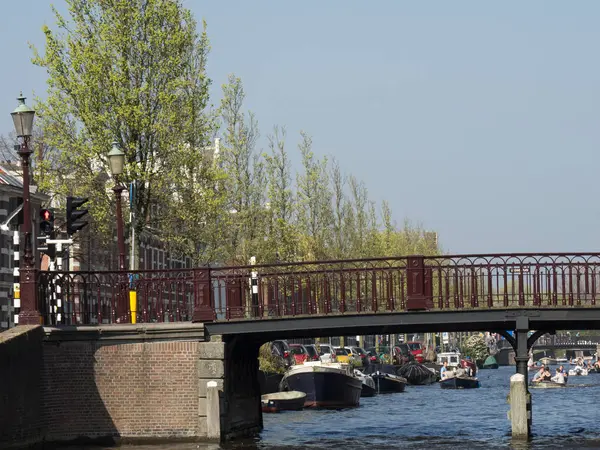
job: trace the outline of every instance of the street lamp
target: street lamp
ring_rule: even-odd
[[[111,172],[115,181],[115,185],[113,189],[116,199],[116,208],[117,234],[119,254],[119,271],[125,271],[125,249],[122,210],[121,203],[122,193],[125,188],[119,181],[119,177],[123,172],[125,158],[125,154],[119,147],[117,142],[113,142],[111,151],[107,155]]]
[[[31,218],[29,162],[32,152],[29,147],[29,141],[31,137],[35,112],[25,104],[25,98],[22,93],[18,98],[18,106],[11,114],[17,135],[21,142],[18,153],[21,158],[22,164],[23,196],[23,219],[22,232],[24,236],[24,253],[21,259],[21,265],[19,274],[21,305],[19,317],[19,325],[41,325],[41,316],[37,299],[37,284],[35,262],[32,246],[32,225]]]

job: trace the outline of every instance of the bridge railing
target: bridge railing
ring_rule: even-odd
[[[431,270],[434,302],[439,309],[490,308],[545,307],[596,306],[600,276],[600,254],[536,254],[517,254],[515,255],[469,255],[430,257],[425,259],[425,265]]]
[[[131,323],[133,314],[138,322],[158,322],[191,321],[194,308],[194,301],[197,297],[197,269],[179,269],[177,270],[155,270],[126,273],[115,271],[106,271],[38,272],[40,310],[46,324],[60,324],[69,325],[86,324]]]
[[[233,320],[315,315],[377,313],[422,310],[431,311],[531,307],[542,308],[565,307],[595,307],[600,283],[600,254],[575,255],[561,254],[517,254],[501,255],[416,256],[223,267],[138,271],[123,273],[116,271],[92,272],[38,272],[40,308],[47,323],[80,324],[130,322],[133,314],[138,322]]]
[[[331,261],[255,266],[233,267],[212,269],[210,277],[212,285],[213,303],[217,319],[259,318],[312,315],[401,311],[407,308],[407,258],[383,258],[382,259]]]

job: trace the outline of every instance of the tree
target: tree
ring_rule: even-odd
[[[294,211],[294,194],[292,189],[291,168],[291,162],[285,147],[286,129],[275,126],[272,134],[268,138],[270,153],[264,155],[267,179],[267,190],[269,218],[268,235],[268,244],[265,249],[265,262],[274,262],[278,260],[291,261],[296,260],[297,236],[296,230],[292,223]]]
[[[234,75],[230,75],[227,84],[222,85],[223,95],[220,110],[224,131],[224,140],[221,166],[227,175],[226,183],[227,203],[230,214],[230,223],[228,243],[230,259],[243,264],[247,263],[250,256],[257,252],[263,244],[265,235],[265,199],[266,179],[264,171],[264,164],[259,154],[255,153],[256,142],[259,136],[257,121],[253,113],[245,114],[242,108],[245,97],[242,80]]]
[[[297,224],[303,239],[301,247],[306,259],[323,259],[327,254],[326,244],[330,241],[329,236],[331,229],[331,200],[326,158],[320,161],[315,158],[312,149],[312,140],[307,133],[301,132],[301,140],[299,147],[302,158],[303,172],[297,176]]]
[[[108,189],[111,185],[106,156],[114,139],[126,155],[126,167],[120,181],[127,184],[134,181],[136,194],[132,204],[138,235],[146,226],[161,227],[160,214],[152,214],[151,209],[162,208],[168,211],[174,199],[171,178],[176,172],[173,165],[194,158],[198,150],[206,146],[212,124],[206,114],[209,80],[205,72],[206,55],[209,49],[205,30],[200,35],[190,11],[184,8],[180,0],[66,0],[70,17],[65,18],[54,9],[58,29],[53,31],[45,25],[46,46],[43,56],[34,48],[33,62],[48,72],[48,99],[37,102],[38,122],[47,145],[60,150],[60,163],[64,170],[55,173],[48,185],[57,193],[90,196],[90,211],[100,231],[109,234],[113,221],[111,211],[113,200]]]

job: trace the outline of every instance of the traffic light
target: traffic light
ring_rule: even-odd
[[[87,198],[71,197],[67,197],[67,208],[66,212],[67,228],[67,232],[69,236],[73,235],[75,233],[80,230],[88,224],[88,222],[80,219],[88,213],[88,209],[77,209],[84,205],[89,199]]]
[[[52,210],[43,207],[40,211],[40,223],[39,225],[40,235],[45,236],[49,236],[54,229],[54,214]]]

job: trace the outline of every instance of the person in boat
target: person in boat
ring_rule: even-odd
[[[551,378],[551,381],[553,381],[560,384],[565,384],[566,382],[564,375],[561,371],[559,367],[558,369],[557,367],[555,376]]]
[[[449,376],[448,367],[448,362],[446,361],[444,361],[443,365],[440,370],[440,378],[443,379],[447,378]]]
[[[550,370],[547,366],[542,376],[542,380],[540,381],[551,381],[552,379],[552,375]]]
[[[542,363],[542,365],[540,369],[534,376],[532,380],[534,382],[538,382],[542,381],[542,378],[545,372],[545,367]]]

